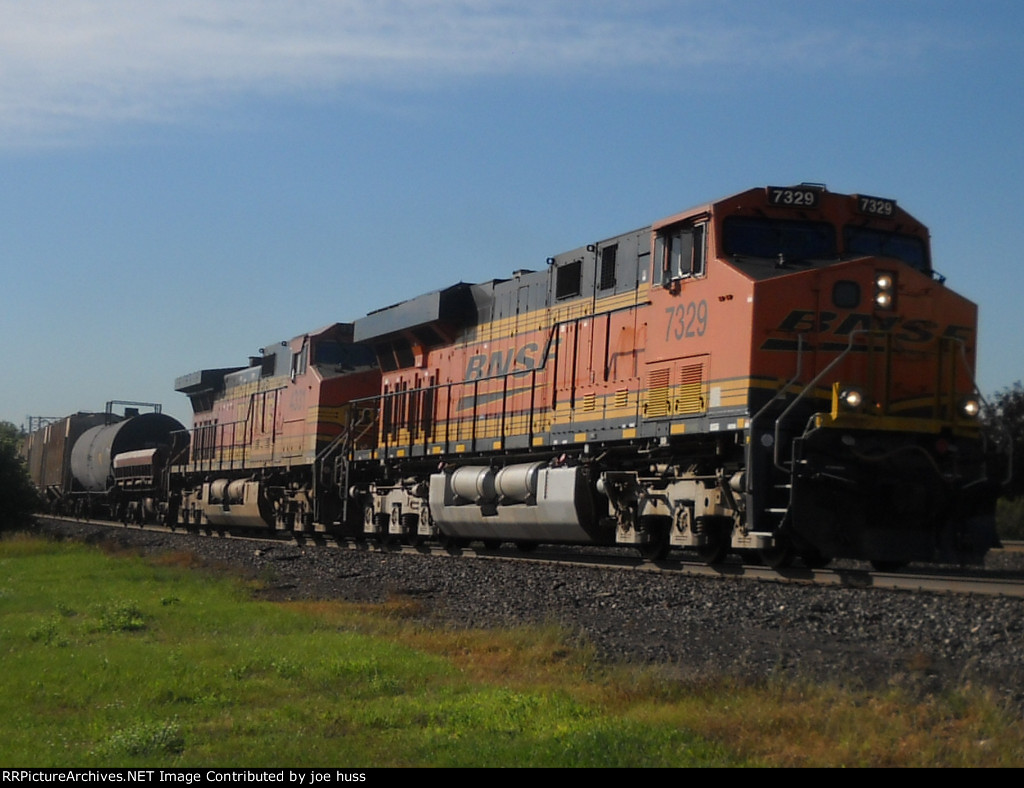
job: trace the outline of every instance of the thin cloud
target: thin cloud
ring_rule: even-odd
[[[638,74],[651,81],[709,66],[737,69],[799,63],[817,64],[869,45],[876,58],[907,49],[905,36],[856,35],[849,30],[807,29],[777,21],[767,28],[752,12],[728,21],[707,4],[645,0],[624,4],[601,0],[556,0],[507,2],[502,0],[169,0],[162,2],[64,0],[0,0],[0,135],[10,143],[61,139],[125,123],[188,122],[189,117],[232,98],[359,85],[422,87],[496,75],[573,77],[582,74]]]

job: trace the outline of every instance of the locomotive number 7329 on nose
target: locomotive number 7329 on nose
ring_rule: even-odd
[[[704,336],[708,327],[708,305],[705,299],[698,302],[691,302],[667,308],[665,311],[668,317],[665,340],[669,341],[673,335],[677,340]]]

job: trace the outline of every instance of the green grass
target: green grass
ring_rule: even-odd
[[[5,677],[0,686],[0,764],[16,766],[183,766],[305,767],[466,766],[1016,765],[1024,764],[1024,733],[996,703],[979,692],[910,698],[896,689],[877,696],[781,682],[755,686],[720,680],[671,680],[655,670],[600,665],[589,650],[553,627],[502,631],[453,630],[422,625],[418,603],[401,597],[376,606],[320,602],[282,604],[254,601],[250,585],[194,566],[190,555],[169,555],[155,562],[133,557],[113,557],[80,545],[11,537],[0,542],[0,647]]]
[[[154,566],[136,558],[112,558],[78,545],[10,539],[0,543],[0,634],[5,678],[0,693],[0,763],[29,766],[192,765],[242,766],[549,765],[553,766],[718,765],[743,762],[671,725],[631,722],[556,687],[508,687],[466,678],[453,661],[381,636],[360,633],[314,606],[304,609],[255,601],[241,583],[171,566]]]

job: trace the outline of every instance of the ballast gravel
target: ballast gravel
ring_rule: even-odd
[[[870,689],[896,685],[929,694],[970,683],[992,689],[1006,705],[1024,716],[1024,599],[908,592],[761,582],[726,577],[707,578],[601,568],[308,546],[149,532],[43,520],[37,530],[53,537],[112,543],[146,553],[176,551],[194,553],[205,565],[229,567],[260,580],[258,595],[271,599],[335,599],[372,603],[400,596],[416,600],[425,622],[462,627],[486,627],[534,623],[559,625],[593,647],[603,659],[663,666],[669,678],[682,680],[726,676],[749,680],[800,678]]]

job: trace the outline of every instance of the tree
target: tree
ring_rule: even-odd
[[[985,422],[990,440],[1008,457],[1012,456],[1012,466],[1009,485],[1005,492],[1010,497],[1014,497],[1024,492],[1024,385],[1019,380],[1011,386],[997,392],[986,413]],[[1012,447],[1012,455],[1008,451],[1008,441]],[[1005,478],[1007,469],[1003,467],[1003,478]]]
[[[985,414],[985,426],[991,445],[1000,450],[1003,461],[992,478],[1001,482],[1009,478],[1009,482],[1003,491],[1004,498],[998,502],[996,516],[998,533],[1001,537],[1016,539],[1024,538],[1024,441],[1024,385],[1019,380],[1011,386],[997,392]]]
[[[23,431],[9,421],[0,421],[0,442],[9,442],[15,445],[16,449],[18,447],[25,436]]]
[[[30,522],[32,513],[37,509],[38,497],[28,475],[27,469],[19,454],[19,447],[24,435],[17,427],[9,422],[0,422],[0,530],[7,530],[24,526]]]

